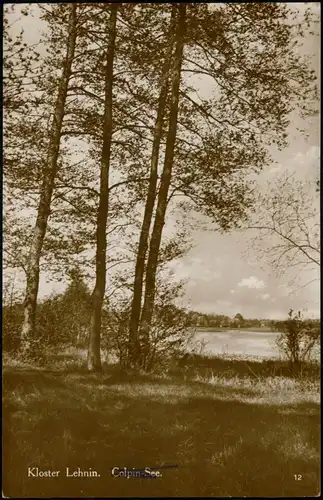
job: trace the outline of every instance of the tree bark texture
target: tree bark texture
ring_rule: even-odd
[[[176,10],[175,4],[173,5],[170,23],[169,36],[169,42],[162,71],[161,86],[158,104],[157,114],[155,124],[152,150],[149,182],[144,214],[138,247],[136,261],[134,285],[134,290],[132,302],[129,330],[129,365],[136,366],[139,356],[140,349],[138,333],[141,309],[145,263],[148,246],[149,235],[155,202],[158,176],[158,168],[160,145],[162,136],[163,122],[169,86],[169,76],[171,65],[174,42],[174,22]]]
[[[59,83],[58,94],[55,106],[53,120],[50,132],[47,161],[44,171],[36,220],[30,250],[27,271],[27,279],[24,303],[24,317],[21,331],[20,342],[20,351],[26,354],[32,350],[32,345],[35,338],[35,321],[39,283],[40,261],[42,249],[47,227],[55,179],[57,173],[61,134],[65,110],[66,99],[67,95],[69,82],[71,75],[74,57],[77,33],[76,29],[77,19],[77,4],[70,4],[69,27],[64,65]]]
[[[102,306],[104,297],[106,282],[106,258],[107,238],[106,229],[109,205],[109,176],[112,138],[113,116],[113,98],[112,94],[113,86],[113,69],[115,48],[117,13],[117,4],[110,4],[111,13],[109,23],[109,40],[106,57],[105,84],[105,99],[102,152],[101,156],[100,179],[100,191],[99,204],[97,218],[96,245],[96,279],[94,289],[92,293],[90,326],[88,352],[88,371],[101,371],[100,339],[101,335],[101,324]]]
[[[150,241],[146,273],[145,291],[144,302],[141,316],[140,327],[144,348],[141,361],[143,366],[147,357],[147,351],[149,347],[149,336],[152,320],[155,296],[156,277],[157,267],[163,227],[165,222],[165,218],[168,194],[172,173],[174,154],[174,150],[176,138],[179,101],[179,95],[181,72],[184,44],[184,38],[186,19],[186,4],[177,4],[178,15],[175,52],[171,77],[171,106],[169,120],[169,125],[166,143],[165,158],[158,196],[157,208],[155,218],[152,234]]]

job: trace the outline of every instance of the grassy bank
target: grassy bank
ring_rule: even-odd
[[[107,365],[101,375],[87,375],[82,365],[82,359],[72,353],[51,360],[45,368],[34,368],[7,360],[4,370],[3,415],[4,474],[3,491],[8,497],[47,497],[186,496],[313,496],[319,493],[320,462],[319,449],[319,368],[310,367],[295,379],[289,374],[287,365],[254,360],[193,357],[183,367],[175,364],[162,374],[134,376],[121,374],[115,366]],[[175,464],[179,467],[161,470],[163,476],[155,480],[112,478],[112,467],[155,467]],[[43,479],[27,477],[27,467],[61,470],[60,477]],[[65,467],[97,470],[101,477],[66,478]]]

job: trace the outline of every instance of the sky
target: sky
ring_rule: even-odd
[[[249,248],[248,235],[235,231],[225,235],[210,229],[209,231],[197,230],[194,234],[195,245],[188,255],[176,262],[172,262],[172,269],[178,278],[187,280],[186,292],[183,304],[196,311],[233,316],[238,313],[249,318],[258,318],[279,319],[285,317],[290,309],[303,309],[305,316],[320,317],[320,271],[311,269],[298,275],[295,283],[290,285],[290,281],[295,281],[295,274],[291,271],[282,277],[278,278],[271,267]],[[296,116],[289,128],[289,147],[280,152],[271,148],[274,163],[257,175],[257,182],[261,190],[266,190],[267,183],[273,181],[287,171],[294,174],[298,180],[316,181],[319,169],[320,145],[319,117],[303,120]],[[306,37],[302,53],[311,56],[313,66],[319,77],[320,67],[320,37]],[[208,85],[201,82],[200,94],[208,95]],[[310,137],[306,140],[296,129],[304,128]],[[293,4],[302,10],[305,4]],[[313,10],[321,8],[313,2]],[[315,281],[307,285],[311,280]]]
[[[307,282],[319,277],[319,270],[311,271],[298,276],[296,285],[288,285],[293,276],[289,271],[284,277],[278,278],[268,264],[262,260],[249,248],[247,235],[237,231],[222,235],[210,226],[210,230],[196,230],[193,234],[194,247],[184,258],[171,262],[170,266],[177,279],[186,279],[185,294],[182,300],[182,305],[196,311],[217,314],[224,314],[232,317],[239,312],[246,318],[260,318],[277,319],[285,317],[290,309],[305,309],[305,315],[312,317],[320,317],[319,280],[304,287]],[[294,172],[299,179],[315,181],[319,167],[319,117],[309,119],[305,122],[296,117],[289,128],[289,147],[281,152],[272,149],[271,153],[275,162],[256,177],[260,189],[265,190],[267,182],[273,180],[285,171]],[[311,56],[313,67],[319,76],[320,60],[320,37],[306,37],[302,52]],[[55,290],[61,290],[62,284],[46,281],[46,276],[42,276],[40,283],[40,297],[47,296]],[[37,20],[28,18],[28,24],[24,26],[28,41],[33,42],[38,36],[40,26]],[[200,94],[208,95],[208,81],[201,79]],[[295,129],[304,127],[310,136],[306,139]],[[313,9],[318,9],[317,3],[312,2]],[[301,10],[305,4],[297,4]]]
[[[250,247],[248,232],[244,233],[236,231],[223,235],[211,229],[207,231],[196,231],[194,237],[195,245],[188,255],[177,262],[173,262],[173,270],[179,278],[188,280],[184,302],[193,310],[208,313],[223,314],[233,317],[237,312],[248,318],[258,318],[279,319],[285,317],[290,309],[303,310],[306,317],[320,317],[320,270],[312,268],[296,276],[294,271],[290,270],[282,277],[277,277],[268,263],[260,258]],[[265,189],[266,183],[285,171],[294,172],[299,179],[315,181],[319,167],[319,148],[315,139],[318,135],[317,126],[313,122],[311,139],[308,143],[299,139],[289,147],[289,155],[286,150],[282,155],[276,155],[278,163],[259,175],[258,181]],[[307,285],[311,280],[317,280]]]

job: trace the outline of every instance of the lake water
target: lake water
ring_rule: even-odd
[[[259,356],[265,358],[277,358],[280,356],[275,344],[275,339],[278,337],[279,333],[269,332],[264,332],[241,330],[229,330],[218,332],[209,332],[196,330],[194,341],[203,342],[205,346],[202,353],[208,355],[228,355],[251,356]]]

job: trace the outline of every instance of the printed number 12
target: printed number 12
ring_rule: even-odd
[[[295,474],[294,477],[294,479],[298,481],[302,480],[302,475],[300,474]]]

